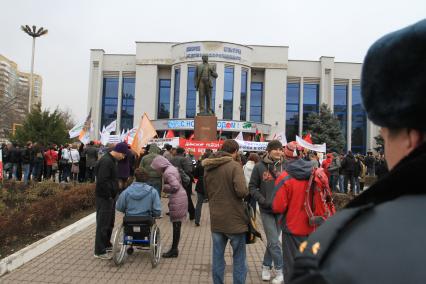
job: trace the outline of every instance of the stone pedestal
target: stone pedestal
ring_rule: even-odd
[[[203,116],[197,115],[194,120],[194,138],[195,140],[204,141],[213,141],[217,140],[217,117],[215,116]]]

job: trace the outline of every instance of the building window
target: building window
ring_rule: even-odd
[[[178,118],[179,116],[179,109],[180,103],[179,105],[180,89],[180,69],[175,69],[174,86],[174,93],[173,112],[173,118]]]
[[[353,85],[352,88],[352,131],[351,146],[352,152],[357,153],[366,154],[367,118],[366,113],[362,105],[360,89],[360,85]]]
[[[187,89],[186,111],[186,117],[189,118],[193,118],[195,117],[196,109],[196,91],[194,82],[195,74],[196,67],[192,66],[188,68]]]
[[[299,127],[299,109],[300,87],[300,83],[288,83],[287,86],[286,109],[286,135],[291,141],[295,140],[295,136],[298,135]]]
[[[158,119],[167,118],[169,118],[170,112],[170,94],[171,80],[169,79],[160,79],[159,82],[159,86],[158,107],[158,112],[157,110],[158,116],[157,114]]]
[[[103,88],[102,105],[101,126],[106,126],[112,122],[117,119],[118,94],[118,85],[119,81],[118,78],[103,78]]]
[[[262,116],[263,98],[263,83],[261,82],[252,82],[251,85],[250,107],[250,121],[257,122],[262,122],[263,118]]]
[[[240,119],[241,121],[245,121],[247,118],[246,112],[247,106],[247,90],[248,74],[248,70],[244,69],[242,69],[241,76],[241,94],[240,103],[241,101],[240,108]]]
[[[231,119],[232,121],[233,115],[233,97],[234,91],[233,93],[234,85],[234,67],[230,66],[226,66],[228,67],[225,67],[224,87],[223,108],[223,119]]]
[[[307,129],[307,118],[310,113],[318,113],[319,111],[319,84],[306,83],[303,87],[304,88],[303,103],[303,130]]]
[[[122,87],[122,104],[121,119],[120,128],[123,129],[133,129],[134,111],[135,89],[135,78],[123,78]]]
[[[346,85],[334,85],[334,115],[338,118],[344,139],[346,141],[347,137],[347,113],[348,109],[347,108],[348,86]],[[345,152],[347,148],[347,147],[346,143],[345,144]]]

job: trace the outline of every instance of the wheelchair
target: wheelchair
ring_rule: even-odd
[[[122,225],[117,229],[114,235],[112,252],[113,256],[113,260],[116,265],[121,265],[129,255],[133,253],[135,248],[149,252],[151,258],[151,262],[153,269],[157,266],[161,257],[161,245],[160,230],[156,223],[154,218],[145,216],[124,216]]]

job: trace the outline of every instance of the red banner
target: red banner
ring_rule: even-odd
[[[214,151],[216,151],[222,146],[223,142],[224,141],[204,141],[188,140],[180,138],[179,141],[179,146],[183,148],[188,151],[192,150],[195,156],[200,156],[204,153],[206,149],[210,149]]]

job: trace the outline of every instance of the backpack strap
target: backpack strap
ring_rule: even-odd
[[[360,207],[344,209],[322,225],[309,237],[308,241],[303,242],[300,246],[298,251],[302,253],[296,256],[291,279],[291,283],[328,283],[320,271],[320,265],[333,248],[333,247],[342,236],[342,232],[356,219],[375,206],[371,203]]]

